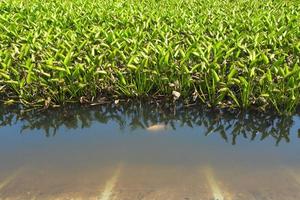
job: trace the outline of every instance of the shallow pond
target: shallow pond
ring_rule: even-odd
[[[268,200],[300,200],[300,141],[299,136],[300,116],[282,117],[254,112],[246,114],[204,110],[198,107],[172,107],[135,103],[136,104],[95,106],[89,108],[79,107],[63,108],[36,113],[27,112],[23,113],[17,108],[0,108],[0,199],[76,199],[121,200],[155,199],[160,200],[216,199],[221,200]]]

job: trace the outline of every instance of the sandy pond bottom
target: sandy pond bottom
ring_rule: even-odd
[[[58,130],[54,131],[46,120],[38,126],[33,126],[27,121],[17,121],[0,127],[0,200],[52,199],[139,200],[192,200],[296,200],[300,200],[300,145],[298,136],[299,122],[299,116],[294,116],[288,127],[282,127],[286,132],[282,138],[280,126],[276,128],[273,123],[262,132],[253,133],[249,129],[250,125],[239,126],[240,120],[230,120],[223,123],[185,125],[179,120],[172,121],[172,125],[165,123],[142,122],[144,126],[136,126],[140,121],[134,124],[132,119],[124,118],[125,124],[111,120],[101,122],[90,119],[90,121],[78,120],[77,125],[72,126],[62,123],[58,126],[53,126]],[[237,133],[237,127],[245,127],[241,133],[233,136],[233,132]],[[273,130],[269,135],[267,130]],[[228,129],[226,123],[229,123]]]
[[[1,199],[97,199],[101,200],[116,199],[225,199],[276,199],[280,200],[285,199],[300,199],[300,180],[299,171],[291,168],[279,169],[263,169],[252,171],[237,168],[233,169],[220,169],[209,166],[189,167],[153,166],[146,165],[136,166],[127,165],[123,164],[96,168],[90,168],[86,171],[51,168],[45,166],[41,169],[25,168],[14,171],[8,171],[4,174],[1,174]]]

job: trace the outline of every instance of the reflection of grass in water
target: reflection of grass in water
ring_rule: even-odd
[[[21,169],[18,169],[9,176],[4,179],[4,180],[0,182],[0,192],[10,183],[14,180],[21,171]]]
[[[111,197],[114,191],[115,186],[118,180],[122,169],[122,165],[120,164],[117,168],[113,174],[113,176],[106,182],[104,190],[102,193],[100,198],[98,199],[101,200],[109,200],[113,199]]]
[[[222,191],[219,184],[218,183],[217,178],[216,178],[212,168],[209,166],[208,166],[204,168],[204,173],[207,180],[212,193],[213,197],[214,200],[230,200],[231,198],[229,194],[225,194],[225,191],[222,192]]]
[[[253,112],[243,113],[219,111],[211,112],[211,110],[199,109],[199,106],[193,106],[185,108],[178,105],[174,107],[166,105],[159,105],[149,102],[136,101],[138,102],[130,102],[116,105],[112,104],[96,107],[86,107],[68,106],[60,109],[48,110],[41,112],[20,112],[21,108],[17,107],[0,107],[0,128],[6,126],[10,126],[22,120],[22,126],[20,131],[29,133],[33,130],[43,130],[47,137],[52,136],[59,132],[58,130],[65,126],[68,129],[85,129],[90,128],[96,122],[103,124],[113,121],[117,124],[121,130],[128,128],[132,130],[149,129],[152,125],[156,125],[160,124],[165,125],[167,130],[176,130],[176,126],[200,128],[205,135],[213,134],[218,135],[227,142],[236,145],[239,136],[252,141],[258,140],[261,141],[270,138],[274,140],[277,146],[283,142],[288,142],[291,140],[290,135],[293,128],[300,129],[294,126],[298,122],[291,116],[277,116],[270,113],[265,113]],[[152,127],[156,129],[159,127]]]

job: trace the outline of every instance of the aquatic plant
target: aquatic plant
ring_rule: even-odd
[[[104,96],[112,99],[157,96],[171,97],[174,90],[188,103],[199,101],[210,107],[226,107],[247,109],[254,106],[262,110],[275,109],[280,113],[293,113],[300,102],[300,14],[300,5],[298,0],[287,1],[229,0],[216,1],[212,0],[125,0],[110,1],[106,0],[76,0],[72,1],[52,0],[5,0],[0,2],[0,99],[7,104],[20,103],[26,106],[41,106],[45,107],[72,102],[91,103],[100,103]]]

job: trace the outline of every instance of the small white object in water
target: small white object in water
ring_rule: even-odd
[[[146,128],[146,130],[156,132],[154,131],[159,131],[164,130],[168,127],[167,126],[163,124],[155,124],[157,125],[153,125]]]
[[[119,104],[119,99],[115,100],[114,102],[116,105]]]
[[[174,100],[180,99],[179,98],[181,94],[179,92],[175,91],[172,92],[172,93]]]

